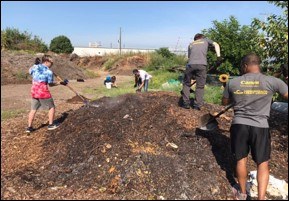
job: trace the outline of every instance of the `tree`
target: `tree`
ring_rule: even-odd
[[[50,44],[50,50],[56,53],[72,53],[74,49],[71,43],[70,39],[63,35],[59,36],[58,36],[54,38],[53,38]]]
[[[175,55],[167,48],[160,48],[157,50],[155,51],[160,55],[165,58],[171,58]]]
[[[238,21],[234,16],[230,16],[228,20],[221,21],[223,22],[213,21],[213,27],[202,31],[205,36],[216,42],[220,45],[221,51],[221,55],[224,59],[224,62],[216,69],[221,73],[228,73],[232,75],[238,75],[240,71],[239,72],[239,68],[241,61],[242,57],[248,53],[253,52],[258,53],[262,58],[262,49],[258,42],[261,36],[258,32],[258,30],[250,26],[245,25],[241,26]],[[212,66],[215,65],[217,58],[215,53],[209,50],[208,55],[208,66]]]
[[[269,3],[272,3],[281,8],[284,9],[282,16],[272,15],[268,16],[265,22],[260,20],[256,18],[253,20],[252,25],[256,28],[263,31],[264,35],[259,41],[260,45],[264,47],[266,57],[269,59],[267,63],[273,65],[275,69],[279,69],[282,64],[287,63],[288,65],[288,1],[269,1]]]

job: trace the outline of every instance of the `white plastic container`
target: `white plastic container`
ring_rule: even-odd
[[[106,88],[109,89],[111,89],[112,83],[111,82],[107,82],[106,84]]]

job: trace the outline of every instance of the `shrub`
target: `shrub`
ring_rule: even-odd
[[[146,67],[147,70],[167,70],[172,67],[177,66],[183,66],[185,69],[185,67],[187,60],[185,56],[183,55],[178,55],[171,53],[170,52],[171,56],[168,57],[169,54],[166,53],[166,50],[161,50],[162,48],[161,49],[156,51],[157,52],[149,53],[150,60]]]
[[[161,48],[157,50],[156,49],[157,54],[158,54],[165,58],[171,58],[175,55],[174,54],[170,52],[168,48]]]
[[[47,45],[37,36],[32,37],[32,34],[28,33],[27,31],[21,32],[18,29],[14,28],[6,28],[5,30],[1,30],[1,49],[12,50],[24,50],[36,52],[47,52],[48,50]]]
[[[74,49],[71,43],[70,39],[63,35],[59,36],[58,36],[52,39],[50,44],[50,48],[49,49],[54,52],[57,53],[72,53]]]
[[[18,71],[18,73],[17,71],[15,75],[18,80],[26,80],[27,79],[29,74],[27,74],[27,73],[22,71]]]
[[[92,79],[100,76],[95,72],[88,69],[84,69],[84,73],[88,78]]]
[[[162,88],[162,84],[163,84],[167,82],[172,79],[177,80],[179,75],[179,74],[161,70],[157,70],[155,71],[149,72],[153,77],[150,84],[150,88],[157,89],[158,89]]]

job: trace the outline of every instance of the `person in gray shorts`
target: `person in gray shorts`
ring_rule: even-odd
[[[53,82],[53,73],[49,68],[53,65],[53,61],[51,56],[49,55],[44,55],[42,59],[42,63],[40,65],[39,60],[29,69],[29,73],[30,73],[33,79],[32,81],[31,94],[32,98],[31,105],[31,110],[28,116],[28,126],[26,130],[27,133],[31,133],[34,130],[32,126],[33,121],[36,113],[39,108],[42,107],[43,109],[47,109],[49,110],[48,114],[49,120],[48,130],[53,130],[57,128],[58,124],[54,123],[55,106],[54,103],[53,99],[49,90],[48,85],[51,86],[56,86],[57,84]],[[62,82],[61,84],[66,85],[67,83]]]
[[[268,120],[270,113],[272,97],[277,92],[288,100],[288,85],[280,79],[270,76],[263,75],[260,69],[261,59],[255,53],[250,53],[242,58],[241,65],[242,76],[233,79],[228,82],[225,88],[222,101],[223,105],[228,105],[230,101],[235,102],[234,111],[234,116],[230,130],[231,140],[231,150],[237,162],[236,169],[236,174],[238,182],[240,186],[240,190],[234,189],[236,199],[242,200],[247,198],[246,188],[247,174],[247,170],[246,165],[249,152],[251,150],[252,158],[257,165],[258,196],[258,200],[264,200],[269,178],[269,162],[271,150],[271,143]]]
[[[32,98],[31,105],[31,110],[38,110],[39,108],[44,109],[50,110],[51,108],[55,108],[54,102],[53,98],[44,99],[36,98]]]
[[[186,109],[190,109],[190,94],[191,80],[194,75],[196,80],[196,85],[195,98],[193,108],[199,110],[204,103],[203,97],[204,95],[204,88],[206,81],[207,71],[206,66],[207,68],[207,54],[209,45],[214,45],[216,53],[219,61],[221,60],[220,53],[220,49],[219,45],[215,42],[209,39],[205,38],[205,36],[201,34],[196,34],[193,42],[189,45],[188,50],[188,57],[189,59],[187,67],[184,74],[183,87],[181,94],[182,94],[183,103],[182,107]]]

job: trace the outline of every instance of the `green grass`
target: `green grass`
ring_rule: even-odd
[[[115,58],[113,57],[109,58],[103,65],[106,70],[107,70],[111,69],[116,62],[121,59],[121,56],[119,56]]]
[[[22,71],[18,71],[18,73],[17,71],[15,75],[18,80],[23,80],[27,79],[29,74]]]
[[[178,96],[179,95],[181,90],[182,90],[182,84],[181,82],[177,82],[180,75],[183,75],[180,73],[173,73],[166,71],[161,70],[157,70],[157,71],[148,72],[153,76],[152,80],[153,79],[149,86],[149,89],[152,89],[162,91],[169,91],[176,92]],[[205,87],[204,99],[206,103],[221,104],[222,94],[223,96],[223,90],[220,86],[216,86],[207,84]],[[175,80],[174,84],[171,84],[165,85],[163,84],[169,81],[170,80]],[[190,96],[194,97],[194,94]]]
[[[21,115],[22,114],[26,113],[27,111],[24,109],[21,109],[17,110],[13,110],[1,111],[1,121],[3,121],[9,119],[14,118]]]
[[[153,77],[150,83],[149,84],[149,89],[155,90],[158,91],[171,91],[178,92],[182,89],[182,85],[181,82],[178,82],[178,77],[182,74],[177,73],[173,73],[166,71],[161,70],[158,70],[149,72]],[[165,84],[170,81],[174,80],[177,81],[173,84]]]
[[[86,76],[91,79],[94,78],[99,77],[99,75],[95,72],[91,70],[87,69],[84,69],[84,72],[85,76]]]
[[[16,56],[19,55],[23,55],[24,54],[25,55],[30,54],[35,55],[37,52],[38,54],[38,52],[31,50],[12,50],[6,49],[8,50],[4,50],[10,54],[12,54]]]
[[[180,96],[180,92],[182,89],[182,83],[178,81],[178,77],[182,74],[178,73],[172,73],[167,71],[159,70],[154,71],[149,72],[153,77],[149,85],[149,91],[167,91],[174,92]],[[135,93],[136,88],[133,88],[134,80],[132,79],[131,81],[124,83],[119,84],[117,88],[107,89],[104,85],[101,87],[93,87],[87,88],[82,91],[83,94],[88,94],[93,96],[93,100],[104,96],[111,97],[119,96],[119,95],[131,93]],[[205,102],[210,103],[217,104],[221,104],[222,95],[224,90],[220,86],[206,85],[205,90],[204,98]],[[170,80],[171,84],[165,84]],[[194,97],[193,93],[190,97]]]
[[[87,88],[82,91],[83,94],[88,94],[93,96],[92,100],[93,99],[97,99],[104,96],[111,97],[115,97],[123,94],[134,93],[136,89],[134,88],[133,87],[134,84],[132,80],[131,82],[118,84],[118,87],[116,88],[107,89],[104,85],[98,88],[92,87]]]
[[[117,54],[119,55],[113,55],[109,54],[104,56],[105,57],[107,57],[107,59],[105,63],[104,62],[103,67],[107,70],[108,70],[114,67],[114,66],[118,61],[123,60],[123,62],[126,58],[139,55],[142,53],[137,53],[129,52],[127,53],[122,53],[121,55]]]
[[[159,54],[154,52],[155,53],[149,53],[149,63],[144,67],[148,70],[165,70],[172,67],[177,66],[184,66],[184,69],[186,64],[186,60],[185,56],[179,55],[175,55],[169,58],[163,57],[163,56]]]
[[[221,100],[223,95],[223,89],[219,86],[206,85],[205,89],[204,98],[205,102],[208,103],[219,104],[219,105],[221,104]]]
[[[163,84],[172,79],[177,80],[180,74],[176,73],[172,73],[167,71],[157,70],[155,71],[149,71],[147,72],[153,76],[153,77],[151,81],[150,86],[152,88],[158,89],[162,87]]]
[[[179,76],[183,74],[178,73],[174,73],[163,70],[157,70],[153,71],[148,71],[153,77],[149,85],[149,91],[166,91],[175,92],[179,96],[182,89],[182,83],[178,81]],[[124,94],[131,93],[135,93],[135,88],[133,88],[134,81],[133,80],[128,83],[123,83],[116,88],[108,89],[104,86],[100,88],[87,88],[82,92],[86,94],[94,95],[94,100],[103,96],[113,97]],[[204,100],[208,103],[221,104],[222,95],[224,90],[219,86],[215,86],[207,84],[205,88]],[[164,84],[169,82],[176,81],[169,84]],[[193,93],[190,97],[194,97]]]

